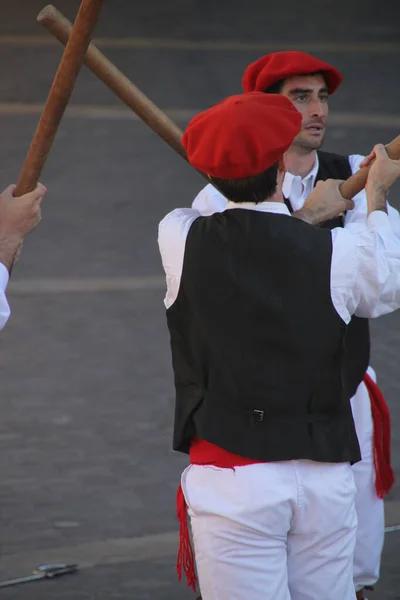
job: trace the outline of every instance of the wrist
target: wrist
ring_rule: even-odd
[[[367,182],[366,191],[368,206],[368,214],[374,211],[379,210],[387,213],[386,191],[384,187],[379,183],[372,182],[374,183],[368,184]]]
[[[8,270],[11,274],[12,267],[15,261],[16,256],[19,248],[23,242],[22,236],[16,235],[5,235],[2,233],[0,233],[0,261]]]
[[[24,238],[21,234],[15,233],[8,233],[8,232],[1,229],[1,226],[0,229],[0,242],[2,243],[6,243],[12,245],[18,245],[18,246],[23,242]]]
[[[292,213],[292,216],[307,223],[311,225],[315,225],[319,222],[316,215],[316,212],[311,209],[304,207],[303,208],[299,210]]]

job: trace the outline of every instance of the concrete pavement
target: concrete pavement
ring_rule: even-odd
[[[156,241],[158,220],[173,207],[189,205],[204,181],[140,122],[126,115],[117,99],[85,69],[81,75],[42,178],[48,188],[40,229],[28,240],[9,289],[13,316],[2,336],[0,358],[2,387],[0,519],[1,579],[27,574],[39,562],[76,559],[85,567],[81,573],[53,581],[0,590],[3,599],[168,600],[193,597],[183,584],[177,585],[175,571],[175,493],[180,471],[187,460],[171,452],[173,391],[168,342],[162,299],[164,291]],[[367,153],[376,141],[388,142],[399,133],[399,9],[396,3],[386,2],[289,2],[267,6],[262,0],[235,1],[151,0],[144,2],[114,0],[106,5],[96,36],[103,51],[159,105],[170,111],[182,129],[192,114],[239,90],[241,75],[246,64],[271,49],[300,46],[337,65],[345,75],[344,85],[332,102],[332,125],[325,149],[347,153]],[[0,24],[0,176],[4,186],[17,178],[62,51],[34,21],[43,4],[40,0],[2,1]],[[400,423],[398,361],[400,346],[400,315],[395,314],[373,322],[373,365],[392,410],[394,467],[400,476]],[[380,583],[371,599],[400,599],[399,551],[400,533],[388,533]],[[400,486],[398,482],[388,501],[388,524],[400,523]],[[79,1],[59,0],[55,6],[73,20]],[[399,186],[392,193],[392,203],[400,209]]]

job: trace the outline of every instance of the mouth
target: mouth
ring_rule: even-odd
[[[316,124],[311,124],[305,127],[305,130],[311,133],[312,134],[317,135],[321,134],[324,130],[325,129],[324,125],[314,123]]]

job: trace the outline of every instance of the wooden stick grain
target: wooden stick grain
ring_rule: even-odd
[[[99,18],[104,0],[82,0],[74,25],[71,29],[71,34],[52,84],[43,112],[25,160],[14,194],[18,196],[33,190],[36,186],[41,174],[73,89],[80,70],[95,27]]]

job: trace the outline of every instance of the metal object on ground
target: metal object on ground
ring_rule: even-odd
[[[0,588],[8,587],[45,579],[51,579],[66,574],[74,573],[78,571],[78,565],[74,564],[54,563],[56,564],[50,564],[42,565],[33,571],[33,574],[28,576],[1,582],[0,583]]]
[[[385,533],[396,532],[396,531],[400,531],[400,524],[396,525],[390,526],[385,527]]]

